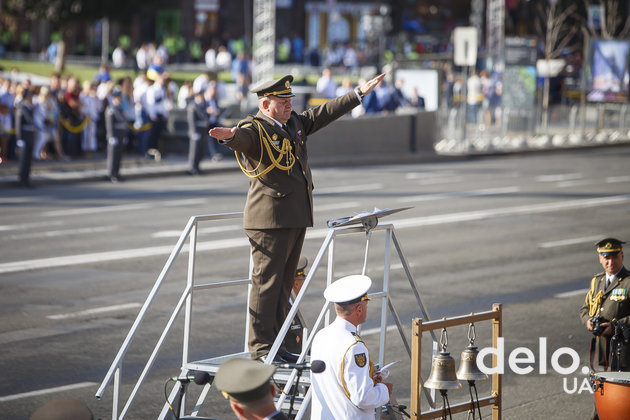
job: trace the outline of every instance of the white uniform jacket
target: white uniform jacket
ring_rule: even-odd
[[[366,346],[356,334],[356,327],[338,316],[335,321],[317,333],[314,339],[311,352],[311,360],[323,360],[327,366],[324,372],[311,375],[313,394],[311,420],[335,420],[350,419],[354,420],[365,419],[373,420],[377,418],[374,410],[390,401],[387,387],[383,383],[375,384],[370,376],[370,361],[369,352]]]

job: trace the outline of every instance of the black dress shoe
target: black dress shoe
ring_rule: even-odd
[[[278,354],[277,353],[273,360],[272,364],[289,363],[291,363],[288,361]],[[255,360],[258,360],[264,363],[266,363],[268,358],[268,354],[266,354],[264,355],[259,357]]]
[[[288,362],[291,363],[297,363],[299,356],[299,354],[292,353],[285,349],[281,349],[280,351],[279,349],[278,355],[279,355]]]

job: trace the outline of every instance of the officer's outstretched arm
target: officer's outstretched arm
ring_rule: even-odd
[[[210,136],[215,138],[220,141],[227,140],[231,139],[234,135],[237,129],[236,125],[235,127],[230,128],[222,127],[216,127],[209,130],[209,134]]]

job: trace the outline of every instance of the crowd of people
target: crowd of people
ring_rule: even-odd
[[[16,68],[0,78],[0,157],[3,162],[16,158],[20,138],[15,135],[20,122],[16,120],[16,112],[25,106],[32,114],[32,124],[35,128],[32,152],[32,158],[36,160],[56,158],[66,160],[73,157],[89,155],[99,150],[105,150],[107,143],[104,115],[107,106],[112,100],[112,92],[117,86],[122,92],[122,108],[130,129],[126,149],[144,156],[148,150],[158,148],[158,138],[165,128],[169,113],[175,108],[185,109],[192,101],[195,93],[202,93],[205,100],[216,104],[226,94],[224,85],[217,80],[216,74],[209,72],[201,75],[192,82],[179,87],[164,69],[160,57],[156,56],[151,65],[134,79],[128,77],[112,80],[108,66],[102,66],[92,80],[81,81],[71,75],[51,74],[48,84],[36,85],[28,78],[22,78]]]

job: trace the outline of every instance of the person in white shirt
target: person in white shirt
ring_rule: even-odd
[[[82,150],[85,152],[94,152],[98,150],[96,129],[102,108],[102,104],[96,94],[97,86],[89,81],[83,81],[83,90],[81,93],[80,98],[85,117],[89,118],[82,133]]]
[[[214,48],[210,47],[209,47],[205,53],[204,55],[204,59],[206,67],[211,70],[215,69],[216,65],[216,58],[217,54]]]
[[[195,94],[193,93],[205,92],[206,89],[210,81],[211,77],[211,72],[208,71],[201,74],[194,79],[192,86],[192,93]]]
[[[228,50],[224,45],[221,45],[218,50],[215,61],[216,67],[221,70],[230,70],[232,62],[232,56]]]
[[[120,68],[124,66],[126,58],[126,54],[123,48],[119,45],[113,50],[112,55],[112,62],[114,67],[116,68]]]
[[[393,386],[391,383],[384,383],[381,378],[375,371],[375,367],[370,358],[369,351],[357,332],[357,327],[365,321],[367,316],[368,292],[372,282],[369,277],[362,275],[352,275],[340,279],[328,286],[324,292],[325,300],[335,303],[337,317],[335,321],[317,333],[313,341],[311,352],[311,360],[322,360],[327,367],[324,372],[311,376],[313,393],[311,412],[311,420],[325,420],[348,419],[359,420],[380,418],[380,410],[376,410],[389,401]]]
[[[158,75],[154,83],[147,88],[146,93],[146,111],[151,121],[152,126],[149,132],[146,146],[141,148],[144,154],[150,149],[158,149],[158,140],[163,130],[165,129],[170,110],[172,107],[164,83],[164,77],[168,75],[165,73],[161,75]]]
[[[327,98],[335,98],[336,94],[337,84],[332,78],[332,74],[330,68],[326,68],[322,71],[322,75],[319,79],[316,85],[316,91],[322,95]]]

